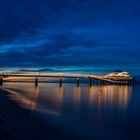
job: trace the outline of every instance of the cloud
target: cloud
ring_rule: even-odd
[[[6,0],[1,2],[0,7],[0,52],[1,60],[0,58],[1,67],[64,67],[82,67],[95,68],[99,67],[117,69],[118,67],[122,67],[128,69],[128,67],[139,67],[139,54],[140,50],[139,47],[140,43],[139,38],[140,29],[139,25],[140,23],[139,16],[140,12],[139,8],[140,4],[139,0],[116,0],[111,1],[109,0],[105,1],[101,0],[96,1],[90,0],[73,0],[69,1],[61,0],[26,0],[22,1],[12,0]]]

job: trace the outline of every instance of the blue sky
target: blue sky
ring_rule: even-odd
[[[128,71],[134,74],[139,74],[140,68],[140,7],[140,0],[69,0],[26,0],[22,1],[16,0],[6,0],[0,2],[0,69],[21,69],[26,68],[30,69],[49,68],[72,70],[77,70],[91,73],[103,73],[117,69]]]

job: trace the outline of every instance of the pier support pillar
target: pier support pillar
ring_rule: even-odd
[[[39,86],[38,85],[38,77],[35,77],[35,87]]]
[[[77,78],[77,86],[81,85],[80,84],[80,80],[81,79]]]
[[[59,81],[59,86],[62,87],[62,78],[60,78]]]
[[[0,77],[0,86],[4,85],[3,84],[3,77]]]
[[[99,85],[99,80],[96,80],[96,84]]]
[[[114,83],[113,82],[109,82],[109,85],[114,85]]]
[[[100,80],[99,83],[99,85],[102,85],[102,80]]]
[[[100,84],[99,83],[97,79],[96,81],[96,85]]]
[[[93,79],[89,78],[89,86],[92,86],[92,80]]]
[[[95,80],[93,78],[92,84],[95,85]]]
[[[107,81],[107,85],[110,85],[110,81]]]
[[[104,81],[102,79],[101,81],[101,85],[104,85]]]

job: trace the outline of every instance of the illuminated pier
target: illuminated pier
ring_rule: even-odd
[[[139,82],[137,81],[131,76],[126,72],[113,72],[106,75],[100,76],[88,74],[72,74],[60,73],[56,73],[38,72],[31,72],[13,71],[4,71],[0,72],[0,85],[3,85],[3,78],[8,77],[35,77],[35,86],[38,86],[38,78],[41,77],[53,77],[58,78],[59,84],[61,87],[62,85],[64,77],[65,78],[75,78],[76,80],[77,86],[81,85],[80,84],[80,78],[89,79],[89,86],[96,85],[128,85],[132,85],[139,84]]]

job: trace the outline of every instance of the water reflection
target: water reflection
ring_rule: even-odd
[[[140,102],[140,94],[138,94],[140,89],[139,87],[123,86],[114,86],[110,85],[102,86],[94,86],[90,87],[86,84],[82,84],[78,87],[74,84],[65,84],[61,87],[57,84],[44,83],[40,84],[36,89],[33,84],[21,83],[4,83],[4,89],[10,92],[10,98],[15,101],[21,106],[31,110],[39,112],[37,114],[41,120],[44,120],[50,123],[51,126],[62,130],[62,133],[67,133],[71,135],[75,134],[82,137],[87,135],[90,139],[97,138],[98,140],[107,139],[115,140],[122,139],[129,139],[129,136],[132,140],[136,132],[134,128],[137,128],[139,131],[140,121],[139,122],[140,114],[139,108]]]
[[[113,109],[113,107],[117,106],[121,109],[126,109],[128,103],[131,97],[132,91],[132,87],[130,86],[99,86],[95,87],[89,87],[88,90],[88,99],[90,106],[93,106],[95,103],[98,104],[98,108],[107,106]]]
[[[12,93],[10,97],[24,107],[31,110],[40,110],[44,112],[55,112],[55,114],[59,115],[65,113],[78,114],[91,115],[95,115],[95,113],[98,117],[98,118],[102,117],[103,113],[106,112],[113,111],[113,109],[118,108],[120,112],[121,111],[125,111],[131,98],[132,91],[132,87],[130,86],[97,86],[89,87],[86,85],[81,86],[77,87],[77,86],[71,84],[67,84],[61,87],[55,84],[41,84],[38,88],[31,84],[16,83],[10,84],[7,83],[4,88],[8,91]]]
[[[10,95],[9,93],[9,97],[13,100],[17,102],[18,104],[27,109],[34,110],[35,110],[35,109],[37,105],[38,98],[39,92],[39,88],[35,87],[36,88],[28,87],[27,89],[22,87],[23,88],[19,87],[16,87],[16,86],[11,88],[7,87],[6,89],[6,87],[3,89],[11,93]]]

